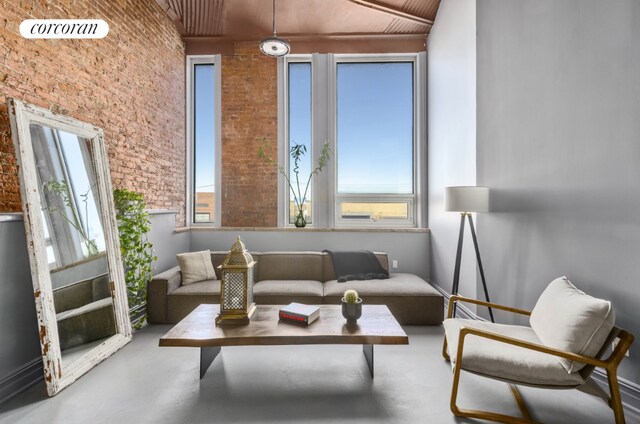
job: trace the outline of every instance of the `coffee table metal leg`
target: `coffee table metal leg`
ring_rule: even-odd
[[[370,371],[371,377],[374,378],[374,345],[372,344],[367,344],[363,345],[363,352],[366,359],[367,364]]]
[[[200,356],[200,378],[202,378],[215,358],[221,351],[221,347],[201,347]]]

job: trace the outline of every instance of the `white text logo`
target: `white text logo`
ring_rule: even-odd
[[[93,38],[103,38],[109,33],[109,26],[104,20],[98,19],[29,19],[22,22],[19,27],[21,35],[26,38],[34,39],[38,38],[53,39],[67,39],[78,38],[82,39]]]

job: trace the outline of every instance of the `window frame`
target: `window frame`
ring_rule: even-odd
[[[333,99],[331,112],[334,118],[333,126],[334,166],[335,186],[333,187],[335,195],[335,227],[408,227],[413,228],[418,226],[417,218],[420,214],[420,204],[417,200],[418,196],[420,179],[420,164],[418,159],[419,145],[418,122],[419,116],[418,112],[419,106],[418,69],[418,54],[340,54],[333,57],[332,72],[330,76],[333,80]],[[413,67],[412,77],[413,91],[413,126],[412,130],[413,140],[412,158],[413,172],[413,193],[409,194],[374,193],[338,193],[338,165],[339,159],[337,151],[339,141],[337,137],[338,129],[338,112],[337,108],[338,98],[338,65],[342,63],[403,63],[412,63]],[[368,202],[389,202],[408,203],[408,219],[387,219],[377,220],[373,218],[360,220],[342,217],[340,212],[342,203]]]
[[[369,226],[373,225],[387,228],[406,227],[415,228],[415,212],[416,208],[415,201],[415,195],[401,194],[403,195],[390,194],[366,193],[362,194],[352,194],[336,195],[335,211],[336,217],[336,227],[352,227]],[[378,219],[374,218],[358,220],[357,218],[342,218],[341,213],[341,209],[342,203],[407,203],[407,219],[402,219],[394,218]]]
[[[187,135],[186,158],[186,217],[185,222],[187,227],[221,227],[221,179],[222,175],[221,144],[221,55],[186,55],[186,125]],[[201,64],[214,64],[214,85],[216,89],[214,93],[214,194],[215,207],[213,222],[196,222],[195,217],[195,149],[195,110],[194,106],[195,98],[194,92],[195,84],[195,66]]]
[[[311,89],[312,117],[311,152],[312,164],[315,163],[325,140],[329,141],[332,155],[327,168],[313,179],[312,189],[313,227],[342,228],[421,228],[426,222],[426,174],[426,52],[413,53],[367,54],[292,54],[279,59],[278,65],[278,85],[279,135],[278,162],[289,171],[288,77],[288,64],[292,62],[311,62]],[[368,193],[338,194],[337,119],[337,69],[339,63],[383,63],[386,62],[413,62],[413,194],[386,194]],[[347,202],[386,202],[395,200],[409,203],[408,219],[359,219],[342,218],[340,212],[341,204]],[[279,175],[278,184],[278,222],[281,227],[291,227],[289,220],[289,199],[288,188],[283,177]],[[329,205],[321,208],[317,206],[322,203]]]
[[[317,156],[315,150],[315,131],[316,123],[314,117],[314,92],[315,78],[313,55],[307,54],[289,55],[284,58],[279,59],[278,74],[278,82],[282,88],[279,92],[278,103],[279,112],[280,134],[278,154],[278,162],[283,165],[286,171],[290,173],[290,157],[289,152],[290,148],[289,119],[289,63],[309,63],[311,67],[311,91],[310,95],[311,101],[311,132],[310,137],[311,147],[307,153],[310,157],[311,169],[316,161]],[[289,188],[284,177],[278,173],[278,222],[281,227],[296,227],[291,218],[290,208],[291,198]],[[312,228],[317,225],[316,212],[316,181],[312,181],[309,196],[313,201],[311,205],[311,214],[312,220],[306,226]]]

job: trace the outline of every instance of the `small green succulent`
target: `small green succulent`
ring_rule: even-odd
[[[350,304],[354,304],[358,302],[359,298],[358,292],[355,290],[349,289],[344,292],[343,298],[345,302]]]

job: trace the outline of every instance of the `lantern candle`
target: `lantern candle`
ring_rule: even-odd
[[[216,319],[216,324],[248,324],[256,308],[253,298],[253,268],[256,263],[248,252],[239,236],[220,266],[221,272],[220,313]]]

